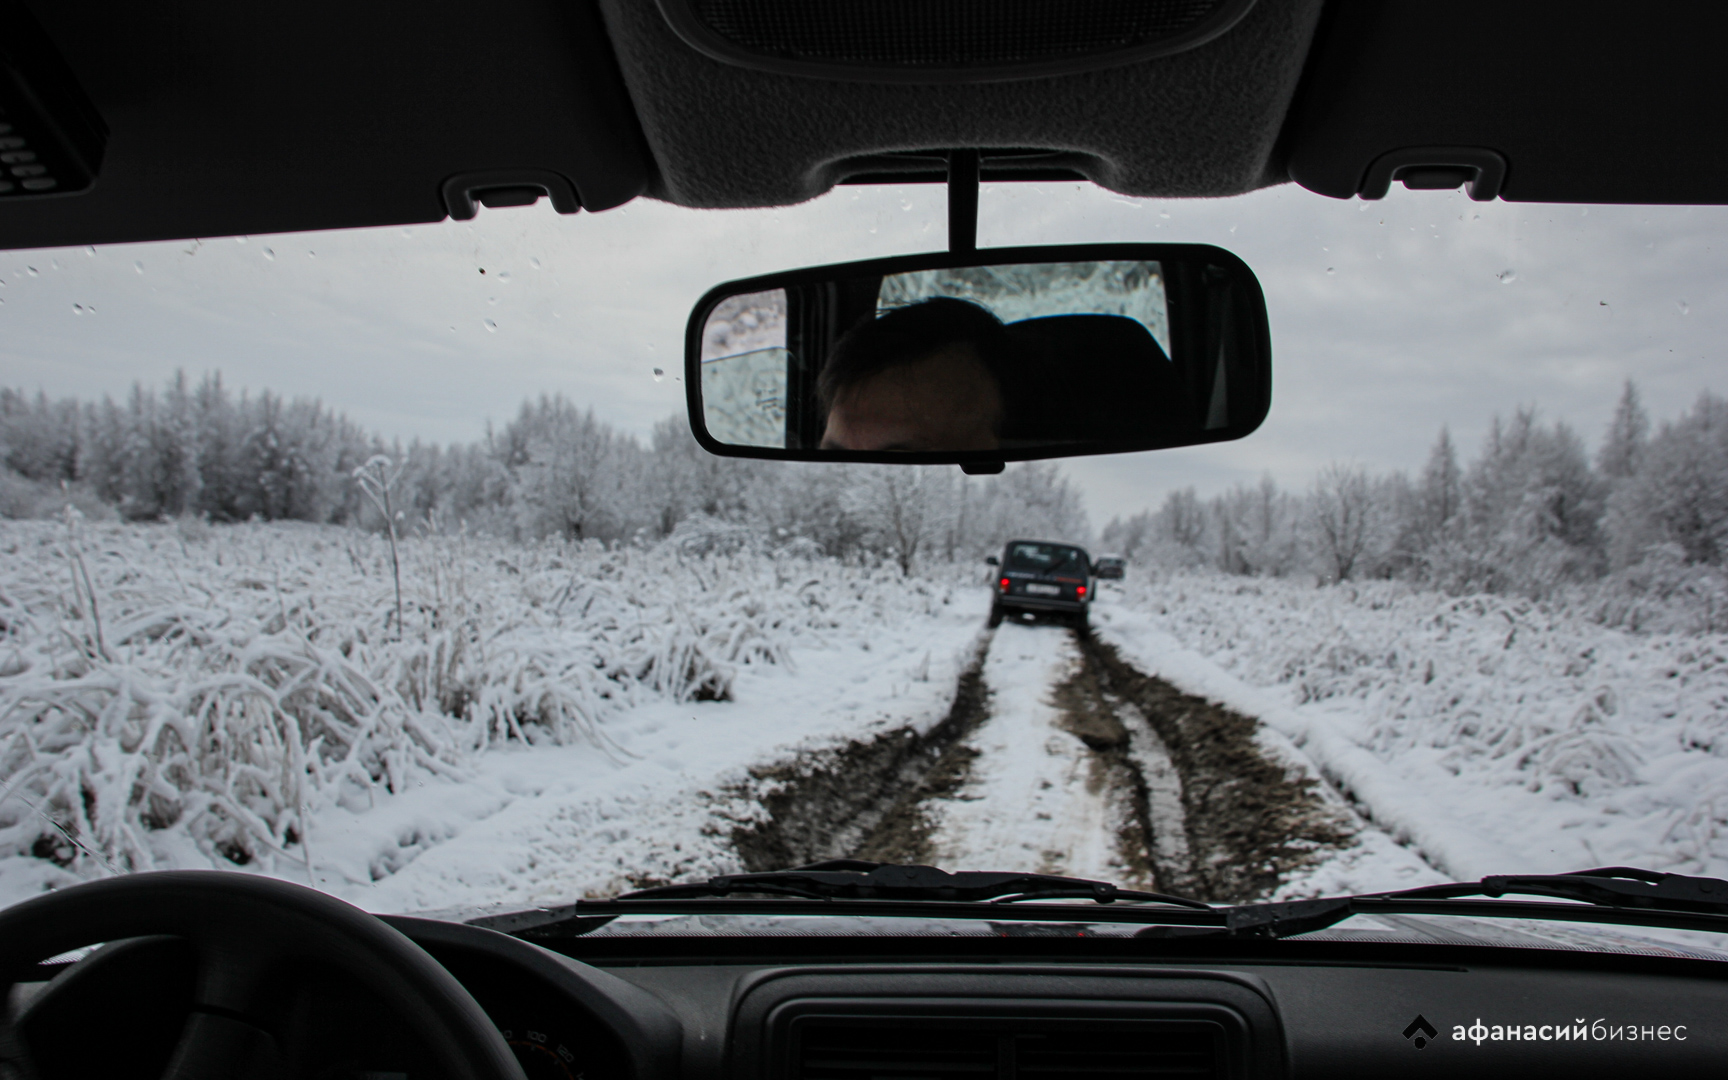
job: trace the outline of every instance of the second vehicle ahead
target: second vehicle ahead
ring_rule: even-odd
[[[994,580],[995,595],[990,614],[990,626],[997,626],[1008,613],[1033,615],[1043,613],[1066,615],[1077,626],[1086,626],[1093,593],[1092,566],[1087,551],[1076,546],[1044,541],[1012,540],[1007,543],[1000,559],[994,556],[987,558],[987,564],[999,568]]]

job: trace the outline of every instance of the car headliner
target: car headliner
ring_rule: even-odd
[[[457,174],[535,168],[568,177],[586,210],[611,208],[642,194],[688,206],[735,207],[795,204],[848,180],[940,178],[945,149],[981,148],[985,179],[1083,177],[1130,196],[1226,196],[1292,179],[1327,196],[1355,195],[1376,157],[1413,146],[1463,146],[1490,149],[1508,162],[1501,197],[1517,201],[1728,203],[1728,146],[1706,127],[1728,102],[1728,84],[1712,74],[1728,7],[1696,1],[1640,8],[1651,20],[1603,2],[1463,8],[1408,0],[1261,0],[1226,34],[1176,55],[1050,78],[892,86],[768,73],[709,59],[672,32],[655,0],[497,0],[485,5],[429,0],[414,5],[166,0],[146,5],[27,0],[112,132],[98,182],[86,194],[0,199],[0,247],[13,248],[432,222],[448,215],[444,183]],[[0,0],[0,20],[16,17],[20,0]]]

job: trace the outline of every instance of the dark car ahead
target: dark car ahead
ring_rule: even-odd
[[[995,627],[1008,613],[1055,613],[1069,616],[1076,625],[1085,626],[1092,597],[1092,569],[1088,552],[1076,546],[1044,541],[1013,540],[1006,545],[1001,559],[991,557],[986,561],[998,568],[994,583],[995,593],[989,624]]]
[[[1101,555],[1093,563],[1094,576],[1099,579],[1122,580],[1125,575],[1125,558],[1117,555]]]

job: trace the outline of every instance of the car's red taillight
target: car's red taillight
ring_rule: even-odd
[[[1083,597],[1086,595],[1086,586],[1080,585],[1076,587],[1078,596]]]
[[[1010,579],[1005,577],[1000,580],[999,587],[1001,591],[1005,593],[1009,591],[1010,585]]]

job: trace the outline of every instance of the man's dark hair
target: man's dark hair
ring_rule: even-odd
[[[894,367],[914,363],[956,344],[969,344],[985,367],[1001,381],[1010,352],[1010,341],[1003,322],[979,304],[948,297],[937,297],[902,307],[858,323],[839,340],[818,377],[817,394],[825,414],[841,394]]]

